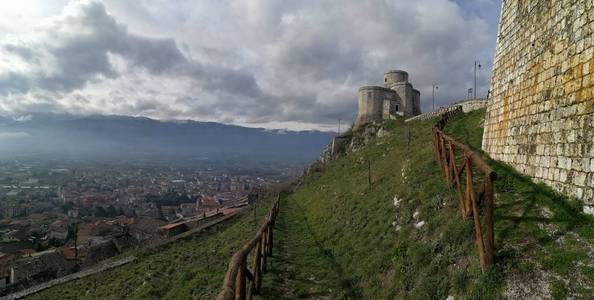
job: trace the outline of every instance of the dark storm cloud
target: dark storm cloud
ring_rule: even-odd
[[[222,91],[235,95],[242,95],[255,98],[264,96],[262,91],[258,85],[253,74],[244,70],[237,70],[221,68],[214,65],[206,65],[196,62],[193,62],[182,69],[190,76],[202,82],[207,89]]]
[[[110,54],[120,56],[128,66],[145,69],[154,75],[179,76],[190,76],[205,84],[205,88],[254,97],[262,97],[262,92],[259,88],[253,75],[244,71],[229,70],[213,65],[204,64],[188,60],[179,49],[172,38],[152,38],[130,33],[126,27],[115,20],[106,10],[102,3],[90,1],[78,3],[67,8],[65,14],[43,27],[41,36],[36,36],[36,40],[22,45],[8,44],[2,45],[7,53],[16,55],[22,58],[33,68],[32,72],[12,72],[0,73],[0,94],[25,93],[35,88],[56,92],[68,92],[82,88],[89,82],[103,78],[113,78],[121,76],[110,60]],[[45,58],[53,62],[53,66],[46,68],[41,61]]]
[[[35,56],[35,52],[31,49],[26,47],[8,44],[4,45],[3,44],[3,49],[7,52],[13,54],[14,54],[25,60],[31,61],[35,61],[37,64],[39,58]]]
[[[15,72],[9,71],[4,73],[0,73],[0,95],[8,93],[25,93],[30,90],[31,86],[30,80],[26,74],[17,73]]]
[[[275,62],[285,70],[291,73],[309,77],[314,80],[340,79],[350,72],[362,70],[362,52],[363,48],[343,41],[341,37],[342,32],[336,32],[330,27],[325,30],[310,32],[306,31],[309,27],[292,34],[280,45]]]
[[[109,53],[121,55],[128,61],[134,65],[146,68],[152,72],[161,72],[166,66],[183,62],[183,57],[171,39],[165,39],[145,38],[129,33],[123,25],[117,23],[112,16],[108,15],[103,5],[97,2],[87,2],[70,6],[64,14],[41,27],[39,33],[34,35],[33,39],[20,45],[8,44],[3,46],[10,53],[16,53],[27,62],[32,70],[7,76],[0,75],[0,92],[26,92],[31,89],[36,88],[52,91],[68,92],[82,87],[88,82],[95,79],[99,76],[110,77],[115,77],[119,76],[111,64],[109,58]],[[52,62],[50,66],[44,65],[43,59]]]
[[[170,39],[148,39],[133,35],[131,35],[126,38],[124,45],[119,52],[114,52],[125,56],[135,66],[146,68],[152,72],[158,74],[167,71],[169,71],[182,64],[187,64],[188,62],[176,45],[174,40]]]

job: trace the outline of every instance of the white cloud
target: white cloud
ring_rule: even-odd
[[[14,120],[18,122],[27,122],[31,120],[32,120],[32,115],[23,115],[15,117],[14,116]]]
[[[487,0],[472,6],[444,0],[347,1],[314,0],[294,1],[257,0],[194,1],[89,1],[72,1],[60,11],[56,5],[29,14],[42,19],[31,31],[0,26],[12,34],[0,39],[0,113],[21,115],[43,112],[140,115],[168,119],[195,119],[269,127],[324,128],[333,127],[338,118],[352,120],[356,112],[356,92],[359,85],[381,84],[383,71],[395,68],[408,70],[413,84],[421,91],[425,109],[429,109],[431,83],[440,82],[439,104],[460,99],[471,85],[473,60],[480,59],[487,67],[479,78],[479,91],[484,95],[488,88],[489,68],[495,41],[495,31],[482,15],[475,13],[478,5],[493,7],[495,1]],[[7,18],[16,18],[13,10]]]
[[[28,133],[24,132],[0,132],[0,140],[4,140],[21,139],[30,137],[30,135]]]

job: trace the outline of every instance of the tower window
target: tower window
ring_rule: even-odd
[[[399,105],[396,105],[395,107],[395,111],[399,111]]]
[[[385,78],[384,81],[387,82],[387,78]]]

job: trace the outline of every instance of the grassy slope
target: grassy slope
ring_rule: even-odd
[[[248,211],[225,224],[220,224],[204,232],[185,240],[178,241],[156,249],[135,251],[124,255],[135,255],[140,258],[135,262],[128,265],[48,289],[30,297],[32,299],[154,299],[158,298],[171,299],[213,299],[222,285],[223,279],[230,257],[238,248],[255,235],[254,211],[251,207]],[[257,226],[260,226],[269,207],[270,201],[266,200],[257,205]]]
[[[499,178],[496,183],[497,199],[495,215],[496,221],[496,238],[498,266],[508,285],[513,286],[520,282],[526,284],[540,282],[540,286],[532,286],[533,289],[548,289],[549,294],[555,298],[563,299],[567,297],[587,298],[593,294],[594,276],[594,222],[592,218],[582,215],[577,201],[562,196],[542,184],[535,184],[528,178],[521,175],[505,164],[490,160],[489,163],[497,173]],[[480,111],[471,114],[462,119],[455,119],[446,127],[446,131],[475,148],[480,150],[482,130],[478,130],[484,112]]]
[[[505,290],[518,290],[518,282],[527,282],[529,291],[547,290],[544,295],[586,297],[592,291],[584,289],[593,285],[592,267],[593,221],[579,214],[567,199],[560,197],[544,186],[536,185],[502,164],[490,162],[498,173],[496,215],[496,266],[485,274],[481,274],[474,242],[472,221],[460,219],[457,207],[457,196],[446,185],[444,176],[432,157],[430,129],[434,120],[407,124],[393,121],[391,135],[360,151],[337,160],[322,174],[307,177],[297,192],[283,199],[279,224],[278,245],[275,250],[271,274],[265,277],[262,298],[380,298],[445,299],[449,294],[470,298],[499,298]],[[479,125],[485,111],[479,111],[453,120],[446,129],[461,141],[480,149],[482,130]],[[372,165],[372,189],[367,186],[367,159]],[[398,208],[393,205],[394,196],[402,200]],[[535,280],[529,276],[534,271],[543,280]],[[419,229],[413,226],[422,220],[427,223]],[[406,142],[409,129],[412,138],[409,148]],[[508,296],[522,297],[517,291]]]
[[[278,258],[289,262],[284,266],[278,261],[273,262],[274,267],[291,271],[291,276],[287,277],[285,272],[275,272],[266,279],[264,298],[275,298],[285,294],[294,297],[362,298],[393,298],[405,295],[418,298],[445,298],[453,292],[465,292],[469,290],[479,290],[488,283],[479,276],[479,268],[471,239],[473,225],[457,216],[456,195],[446,187],[441,172],[433,160],[430,138],[431,121],[417,122],[405,125],[402,121],[392,123],[392,135],[360,151],[337,160],[321,175],[306,178],[303,186],[282,202],[281,224],[288,224],[285,234],[279,234],[280,244]],[[371,160],[372,188],[367,183],[367,159]],[[402,200],[398,209],[393,205],[394,196]],[[414,224],[421,221],[427,222],[421,229],[415,229]],[[409,150],[406,142],[409,129],[411,137]],[[419,213],[416,219],[412,216],[415,212]]]

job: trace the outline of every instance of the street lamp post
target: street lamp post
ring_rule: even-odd
[[[433,83],[432,90],[432,96],[433,106],[433,110],[435,110],[435,91],[438,90],[438,85],[436,82],[434,85]]]
[[[473,89],[474,95],[474,99],[477,99],[477,67],[479,70],[482,66],[479,61],[475,60],[474,65],[474,91]]]

